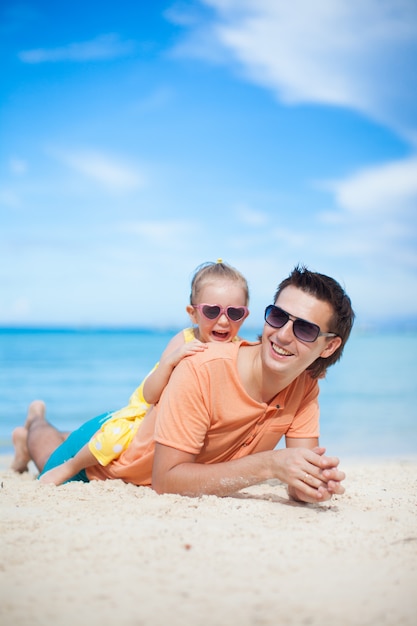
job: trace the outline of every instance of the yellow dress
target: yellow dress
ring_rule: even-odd
[[[144,384],[148,376],[158,367],[158,362],[133,393],[129,400],[129,404],[125,407],[112,413],[111,417],[104,423],[100,429],[91,439],[88,444],[89,450],[101,465],[105,466],[120,455],[122,451],[126,449],[132,440],[150,406],[144,398],[143,393]],[[194,328],[188,328],[183,330],[184,342],[187,343],[195,339]]]

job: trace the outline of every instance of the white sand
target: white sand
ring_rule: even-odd
[[[417,622],[417,459],[385,462],[368,460],[341,464],[347,473],[346,494],[322,505],[301,505],[288,500],[285,488],[275,480],[223,499],[212,496],[195,499],[170,495],[159,496],[151,490],[114,481],[70,484],[58,487],[40,485],[31,474],[18,475],[6,469],[11,459],[0,457],[0,625],[5,626],[111,626],[260,626],[295,625],[414,626]]]

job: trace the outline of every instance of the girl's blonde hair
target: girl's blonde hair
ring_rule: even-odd
[[[249,289],[247,281],[243,275],[238,270],[219,259],[215,262],[206,262],[197,267],[192,278],[191,283],[190,304],[193,305],[198,298],[198,296],[204,286],[208,283],[218,279],[232,281],[240,284],[245,294],[245,305],[247,306],[249,302]]]

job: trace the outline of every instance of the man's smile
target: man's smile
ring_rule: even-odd
[[[271,341],[271,346],[273,351],[277,354],[281,356],[293,356],[293,353],[290,352],[281,347],[276,344],[272,342]]]

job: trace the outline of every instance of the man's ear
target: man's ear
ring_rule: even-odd
[[[189,316],[191,321],[193,324],[197,324],[196,313],[196,309],[191,305],[187,305],[186,310]]]
[[[325,348],[320,355],[323,358],[327,358],[331,356],[340,346],[342,343],[342,339],[339,337],[333,337],[326,346]]]

